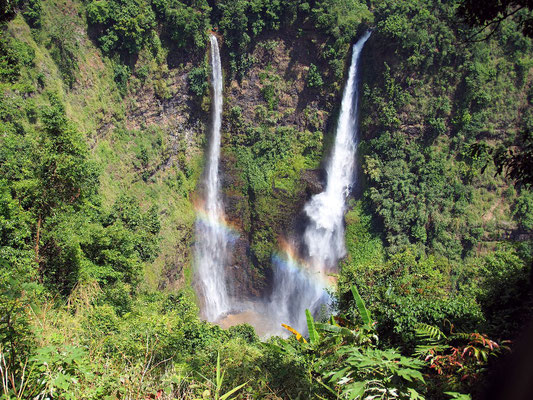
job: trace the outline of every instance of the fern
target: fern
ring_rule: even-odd
[[[438,328],[434,326],[428,324],[422,323],[418,323],[415,327],[415,331],[416,337],[422,340],[429,341],[437,342],[441,342],[448,339],[446,335]]]
[[[434,326],[428,324],[422,323],[418,323],[415,327],[415,334],[417,338],[421,343],[415,347],[415,355],[426,355],[429,353],[441,352],[446,350],[449,346],[445,344],[448,339],[446,335],[438,328]]]

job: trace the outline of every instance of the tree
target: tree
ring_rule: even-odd
[[[319,70],[318,69],[316,65],[312,64],[310,64],[309,70],[307,78],[307,86],[310,88],[319,88],[324,85],[323,84],[323,80]]]
[[[490,146],[485,143],[476,143],[469,146],[468,156],[475,159],[481,158],[486,160],[480,169],[483,172],[488,164],[489,156],[491,156],[496,166],[498,174],[503,174],[514,182],[516,186],[520,186],[529,187],[533,185],[533,133],[524,130],[517,145],[512,148],[501,147],[497,148]]]
[[[529,186],[533,185],[533,133],[529,132],[523,132],[519,147],[515,149],[501,149],[494,154],[494,159],[499,173],[501,173],[505,170],[506,176],[514,181],[516,185]]]
[[[476,33],[476,35],[490,28],[491,32],[487,35],[491,36],[497,29],[502,21],[516,14],[519,25],[526,36],[533,37],[533,17],[528,13],[521,11],[526,10],[530,11],[533,10],[533,0],[487,0],[483,1],[475,0],[463,0],[458,10],[459,15],[470,25],[481,27]]]

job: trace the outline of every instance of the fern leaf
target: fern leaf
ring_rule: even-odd
[[[434,326],[428,324],[422,323],[418,323],[415,327],[415,335],[420,339],[427,341],[441,342],[447,339],[446,335],[438,328]]]

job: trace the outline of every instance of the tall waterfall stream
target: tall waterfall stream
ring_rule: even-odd
[[[301,241],[303,246],[303,257],[297,257],[297,253],[294,249],[295,245],[287,244],[284,253],[274,257],[275,275],[271,311],[276,317],[278,325],[282,322],[287,323],[301,331],[306,331],[305,308],[315,314],[331,302],[327,291],[332,279],[329,274],[336,271],[338,261],[345,255],[344,236],[344,214],[346,210],[346,200],[355,181],[356,154],[358,139],[358,67],[361,52],[365,43],[370,36],[370,32],[366,32],[353,47],[348,79],[344,89],[334,144],[331,156],[326,166],[327,178],[324,191],[313,196],[304,206],[304,210],[309,220]]]
[[[224,224],[220,223],[224,218],[224,210],[220,194],[219,164],[220,156],[221,128],[223,100],[223,84],[222,69],[217,38],[211,34],[210,39],[212,74],[212,125],[210,143],[208,153],[205,180],[205,200],[203,207],[199,210],[195,228],[196,232],[195,249],[195,259],[197,278],[199,286],[200,296],[204,302],[202,310],[204,317],[210,321],[214,321],[220,316],[230,311],[230,302],[227,289],[224,268],[227,261],[228,246],[230,242],[230,234],[225,228]]]
[[[218,171],[220,152],[220,135],[222,104],[222,76],[217,38],[211,35],[211,52],[213,95],[213,122],[207,163],[205,204],[197,219],[195,252],[197,273],[202,298],[204,302],[203,313],[206,319],[219,322],[223,327],[246,322],[255,326],[260,335],[281,334],[281,323],[286,323],[301,331],[306,331],[305,308],[316,314],[331,302],[327,290],[333,280],[329,275],[336,271],[339,260],[345,256],[344,229],[344,215],[346,211],[346,201],[355,182],[356,155],[358,140],[358,103],[359,99],[358,80],[360,55],[365,43],[371,35],[368,31],[353,45],[351,63],[343,95],[332,153],[326,166],[327,178],[324,191],[312,197],[303,208],[309,222],[301,238],[285,242],[280,253],[273,256],[274,285],[271,297],[262,303],[244,304],[230,304],[224,270],[231,238],[220,222],[224,218],[223,207],[220,197],[220,185]]]

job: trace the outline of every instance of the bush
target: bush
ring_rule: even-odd
[[[21,0],[23,12],[22,13],[27,22],[29,26],[36,29],[41,27],[41,23],[42,7],[41,0]]]
[[[523,191],[516,201],[513,211],[513,214],[515,218],[519,223],[522,229],[529,230],[533,230],[533,194],[529,191],[523,190]]]
[[[316,65],[312,64],[311,64],[309,68],[307,79],[306,83],[309,88],[319,88],[323,86],[323,82],[322,77]]]
[[[111,54],[114,50],[128,54],[137,54],[147,42],[149,40],[151,31],[155,26],[155,16],[153,11],[149,4],[142,0],[94,0],[87,5],[87,15],[89,24],[94,25],[97,30],[99,35],[98,40],[102,49],[106,53]]]
[[[530,269],[518,256],[514,250],[504,248],[482,258],[479,273],[479,291],[476,297],[486,316],[488,324],[488,331],[492,336],[504,338],[514,338],[523,328],[524,321],[531,319],[530,280]]]
[[[129,77],[130,79],[131,72],[130,68],[126,65],[121,64],[116,62],[113,66],[114,72],[114,80],[121,95],[124,96],[127,94],[128,83]]]
[[[0,80],[13,83],[19,79],[21,68],[32,66],[35,57],[35,53],[34,49],[25,43],[11,38],[7,35],[3,35],[0,38]]]
[[[207,40],[207,32],[209,28],[209,16],[211,9],[206,0],[195,1],[192,6],[188,5],[183,2],[175,0],[153,0],[152,5],[158,18],[163,21],[163,34],[168,36],[177,47],[184,48],[200,49],[205,47]]]
[[[209,86],[208,83],[208,70],[206,66],[193,68],[188,75],[189,89],[195,96],[199,97],[203,97],[206,93]]]

